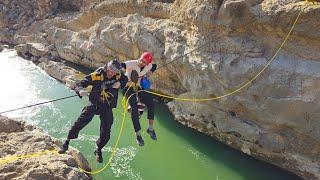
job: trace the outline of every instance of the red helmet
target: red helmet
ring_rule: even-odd
[[[153,57],[151,53],[149,52],[145,52],[141,55],[140,59],[144,59],[148,64],[152,63],[153,59]]]

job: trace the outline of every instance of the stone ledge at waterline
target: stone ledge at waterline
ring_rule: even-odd
[[[276,52],[300,11],[301,15],[290,37],[274,61],[256,81],[235,96],[208,103],[190,103],[174,101],[168,105],[176,120],[211,136],[252,156],[276,165],[294,173],[305,179],[320,179],[320,126],[319,122],[320,112],[320,8],[319,4],[305,2],[301,0],[201,0],[197,1],[177,0],[167,3],[163,1],[135,0],[111,0],[69,1],[41,0],[15,1],[4,1],[4,10],[0,15],[0,42],[6,42],[15,45],[18,52],[42,63],[40,66],[52,76],[63,81],[74,80],[67,75],[74,72],[60,62],[67,61],[94,69],[113,58],[124,60],[138,58],[141,52],[147,50],[154,53],[155,61],[161,66],[178,57],[184,57],[158,70],[153,76],[153,88],[170,95],[182,97],[212,97],[226,94],[252,78]],[[198,50],[185,56],[184,54],[194,49]],[[210,42],[204,49],[199,46]]]
[[[42,151],[54,149],[58,149],[59,142],[43,132],[38,128],[23,121],[16,121],[0,115],[0,179],[41,179],[45,180],[58,179],[93,179],[85,173],[79,171],[79,167],[90,170],[87,160],[82,156],[80,152],[74,149],[69,150],[68,154],[56,155],[58,154],[51,154],[24,159],[14,160],[16,161],[5,162],[5,159],[10,160],[6,157],[12,157],[16,156],[33,154]]]

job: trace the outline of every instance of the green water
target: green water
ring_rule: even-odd
[[[174,121],[173,118],[165,107],[161,105],[157,105],[156,110],[156,123],[155,127],[158,135],[158,140],[153,142],[145,131],[142,134],[147,144],[143,147],[139,147],[135,142],[135,138],[132,124],[130,118],[126,118],[124,127],[117,153],[110,166],[104,171],[98,175],[94,175],[94,179],[131,179],[162,180],[166,179],[173,180],[191,180],[195,179],[206,180],[236,180],[247,179],[258,180],[262,179],[269,180],[299,179],[299,178],[280,169],[252,158],[242,153],[232,149],[220,143],[209,137],[187,128]],[[74,93],[68,89],[62,84],[51,78],[36,66],[29,62],[17,57],[15,51],[7,51],[0,54],[0,80],[1,84],[0,95],[0,111],[71,95]],[[21,118],[42,128],[51,135],[62,140],[66,137],[68,131],[80,113],[81,109],[87,104],[87,99],[80,99],[76,97],[73,98],[27,109],[21,110],[6,114],[9,117]],[[104,164],[96,164],[93,152],[95,148],[95,142],[98,137],[100,121],[96,116],[89,125],[80,132],[79,139],[71,142],[71,145],[79,149],[88,159],[93,170],[101,169]],[[114,111],[115,120],[112,129],[111,139],[104,149],[104,158],[106,163],[110,155],[112,146],[113,146],[119,133],[122,117],[122,109],[120,105]],[[147,126],[145,113],[141,120],[144,131]]]

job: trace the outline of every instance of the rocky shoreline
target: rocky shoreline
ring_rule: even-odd
[[[44,133],[38,128],[23,121],[19,121],[8,118],[4,116],[0,116],[0,179],[74,179],[90,180],[92,177],[80,171],[79,167],[91,171],[87,161],[81,153],[75,149],[70,149],[67,154],[47,153],[49,154],[24,159],[12,160],[11,162],[10,157],[14,157],[33,154],[45,151],[57,150],[61,143],[57,140]],[[6,163],[5,160],[9,160]]]
[[[286,35],[298,13],[302,11],[301,17],[288,41],[272,64],[260,78],[255,81],[245,90],[234,96],[211,102],[199,103],[172,101],[168,105],[176,120],[187,126],[209,135],[224,143],[255,157],[276,165],[294,173],[305,179],[320,179],[320,125],[318,120],[320,112],[320,20],[320,5],[297,0],[241,0],[237,1],[229,0],[200,0],[193,3],[189,0],[159,1],[112,0],[108,1],[92,0],[88,1],[50,0],[44,1],[32,0],[32,3],[18,3],[19,8],[14,8],[16,3],[10,2],[0,3],[0,8],[4,9],[0,15],[0,42],[11,43],[21,56],[36,62],[49,74],[70,86],[84,74],[69,66],[67,62],[84,66],[93,70],[114,57],[121,60],[137,58],[141,52],[147,50],[154,53],[156,62],[161,66],[206,43],[208,45],[162,68],[153,75],[154,88],[167,94],[182,97],[213,97],[228,93],[253,77],[274,54]]]

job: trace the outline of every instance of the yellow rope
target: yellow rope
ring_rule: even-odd
[[[229,96],[230,96],[238,92],[239,92],[250,84],[260,76],[265,70],[273,61],[287,41],[291,34],[302,12],[303,11],[300,11],[291,28],[289,32],[285,38],[283,42],[278,49],[275,54],[259,73],[258,73],[250,80],[243,85],[229,93],[217,97],[205,98],[183,98],[171,96],[166,95],[148,91],[142,90],[140,91],[144,91],[148,93],[167,98],[172,99],[183,101],[187,101],[198,102],[215,100]],[[119,134],[117,138],[116,143],[113,148],[113,151],[110,157],[108,162],[104,167],[99,170],[93,171],[87,171],[80,168],[79,169],[83,172],[90,174],[97,174],[101,172],[107,168],[110,164],[116,152],[124,126],[124,123],[126,115],[126,111],[129,101],[129,99],[136,94],[132,94],[127,98],[126,103],[123,104],[125,109],[123,113],[123,117]],[[48,150],[44,151],[28,155],[20,156],[13,156],[5,158],[0,159],[0,165],[4,164],[20,159],[30,158],[40,156],[51,153],[55,154],[59,153],[55,150]],[[125,95],[122,100],[123,103],[124,101]]]
[[[117,151],[117,149],[121,136],[124,126],[124,124],[126,116],[127,111],[126,110],[128,106],[129,100],[131,97],[135,95],[136,94],[133,94],[129,96],[126,101],[123,108],[124,108],[123,117],[122,119],[120,131],[115,144],[113,148],[112,153],[110,156],[109,160],[108,161],[105,165],[105,166],[98,170],[94,171],[87,171],[79,167],[80,171],[84,172],[88,174],[97,174],[101,172],[107,168],[110,164],[111,163],[113,158],[114,158],[115,154]],[[125,96],[122,98],[125,99]]]
[[[15,156],[17,155],[7,157],[0,159],[0,165],[6,164],[17,160],[22,159],[38,157],[43,155],[52,154],[58,154],[58,151],[56,150],[46,150],[38,152],[37,152],[33,154],[21,155]]]
[[[274,55],[262,69],[262,70],[258,72],[255,76],[243,85],[236,89],[226,94],[218,96],[219,97],[203,98],[184,98],[171,96],[154,92],[143,90],[142,91],[158,96],[176,100],[183,101],[199,102],[216,100],[219,99],[230,96],[240,91],[249,85],[261,75],[270,65],[273,62],[280,51],[286,43],[290,36],[300,16],[302,12],[301,10],[294,22],[293,25],[282,43]]]
[[[131,87],[134,84],[130,84],[122,99],[122,105],[124,109],[123,114],[123,116],[121,124],[120,131],[115,144],[113,148],[112,152],[108,161],[105,165],[105,166],[98,170],[94,171],[87,171],[79,167],[80,171],[84,172],[88,174],[97,174],[101,172],[109,166],[117,150],[117,149],[121,136],[124,126],[125,119],[126,117],[127,109],[129,101],[129,100],[134,94],[130,95],[127,99],[128,100],[124,100],[126,99],[126,95],[128,91]]]
[[[217,97],[207,98],[203,98],[199,99],[195,98],[182,98],[170,96],[153,92],[144,90],[140,90],[137,92],[141,92],[143,91],[158,96],[177,100],[184,101],[189,101],[196,102],[207,101],[216,100],[225,97],[230,96],[240,91],[247,86],[253,81],[257,79],[273,61],[287,41],[291,34],[302,12],[301,10],[294,22],[292,27],[279,48],[271,59],[264,67],[260,72],[256,74],[253,78],[243,85],[235,90],[229,93]],[[124,108],[123,117],[119,134],[115,145],[113,149],[113,152],[110,157],[108,162],[104,167],[99,170],[93,171],[86,171],[80,168],[80,170],[86,173],[91,174],[97,174],[103,171],[111,162],[114,156],[121,136],[127,111],[126,110],[128,105],[129,99],[136,94],[131,94],[127,99],[125,105],[124,103]],[[123,101],[125,97],[125,95],[122,100],[123,103]]]

